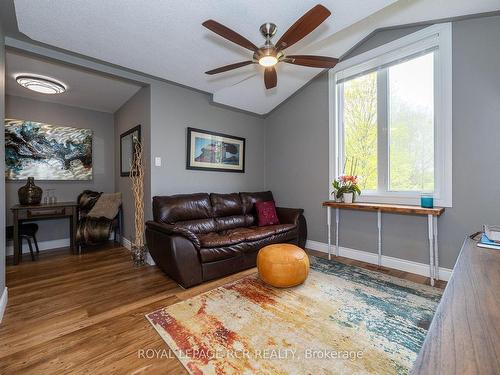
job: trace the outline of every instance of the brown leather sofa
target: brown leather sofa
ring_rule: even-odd
[[[268,226],[258,227],[254,202],[273,200],[272,192],[266,192],[251,193],[211,194],[203,193],[168,196],[157,196],[153,198],[153,211],[154,221],[148,221],[146,225],[146,239],[151,256],[159,267],[178,283],[186,288],[255,266],[258,250],[264,246],[274,243],[293,243],[303,248],[305,245],[307,233],[306,223],[302,209],[276,208],[280,224]]]

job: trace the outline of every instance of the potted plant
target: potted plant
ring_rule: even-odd
[[[332,183],[333,189],[333,193],[336,201],[340,201],[342,200],[346,203],[352,203],[354,200],[356,194],[360,195],[361,191],[358,185],[358,177],[354,175],[341,175]]]

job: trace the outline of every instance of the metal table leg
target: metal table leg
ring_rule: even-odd
[[[327,207],[327,230],[328,248],[328,259],[331,260],[331,208],[329,207]]]
[[[382,239],[381,235],[382,221],[381,223],[382,217],[382,213],[379,209],[377,214],[378,232],[378,266],[381,267],[382,263]]]
[[[433,220],[434,241],[435,264],[435,273],[434,273],[436,280],[439,280],[439,259],[438,238],[438,227],[437,223],[438,221],[438,217],[434,217]]]
[[[429,214],[428,217],[428,234],[429,242],[430,270],[430,280],[431,286],[434,286],[434,232],[433,215]]]
[[[336,208],[336,234],[335,232],[336,238],[336,256],[338,256],[340,255],[339,248],[339,210],[340,212],[339,208]]]

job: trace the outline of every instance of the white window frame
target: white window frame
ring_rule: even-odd
[[[436,206],[447,207],[452,207],[452,23],[443,23],[428,27],[339,63],[329,73],[329,197],[333,191],[331,182],[342,173],[343,164],[342,155],[343,126],[338,125],[342,118],[339,107],[336,81],[361,73],[413,55],[434,48],[434,125],[435,132],[434,143],[435,183],[434,202]],[[419,205],[421,192],[391,192],[365,191],[356,201],[364,202]],[[388,160],[384,160],[387,165],[386,171],[378,171],[379,177],[384,179],[384,185],[388,186],[387,176],[389,169]]]

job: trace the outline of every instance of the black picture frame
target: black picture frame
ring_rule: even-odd
[[[220,172],[245,173],[246,138],[235,136],[196,128],[188,127],[187,130],[187,136],[186,169],[191,170],[211,171]],[[234,140],[236,144],[240,145],[241,147],[239,151],[239,157],[241,161],[237,166],[229,167],[222,166],[222,163],[214,163],[215,167],[197,165],[193,163],[194,155],[195,150],[192,149],[192,141],[193,133],[203,134],[208,136],[221,137],[229,140]],[[218,141],[221,142],[220,138]]]
[[[124,169],[124,158],[127,157],[132,162],[134,155],[133,151],[134,149],[133,144],[134,140],[141,141],[141,126],[140,124],[125,132],[120,135],[120,177],[130,177],[130,170]],[[131,152],[130,156],[124,155],[124,152]],[[130,147],[126,144],[126,143],[130,143]],[[134,139],[134,133],[136,134]]]

